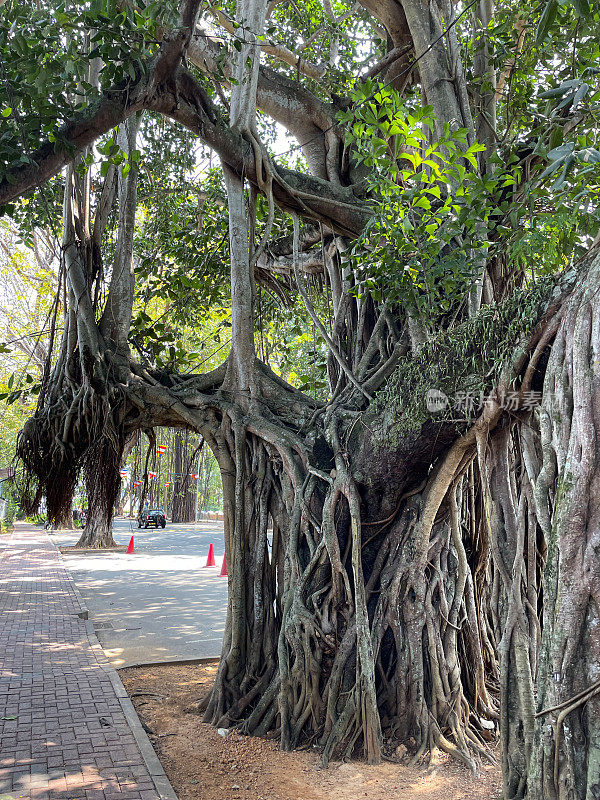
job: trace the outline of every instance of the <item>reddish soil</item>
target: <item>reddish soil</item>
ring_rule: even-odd
[[[446,758],[438,759],[435,768],[409,767],[405,764],[385,762],[377,766],[369,766],[361,762],[333,763],[326,769],[320,768],[318,754],[310,749],[290,753],[282,752],[275,741],[241,736],[233,731],[223,738],[215,728],[202,722],[196,709],[198,702],[205,697],[214,679],[217,665],[173,664],[122,669],[119,673],[143,723],[152,732],[148,735],[180,800],[365,800],[387,800],[394,797],[403,800],[498,800],[500,796],[500,772],[498,766],[484,765],[476,777],[456,762]]]

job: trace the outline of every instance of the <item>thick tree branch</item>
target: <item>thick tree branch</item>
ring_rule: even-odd
[[[342,133],[332,130],[336,125],[336,113],[338,109],[334,103],[324,103],[299,83],[264,65],[259,66],[256,102],[259,109],[284,126],[298,141],[314,175],[339,181],[339,175],[332,175],[327,156],[329,141],[323,133],[327,131],[340,141]],[[231,60],[222,44],[198,30],[188,49],[188,60],[212,78],[221,82],[229,83],[232,72]]]
[[[41,185],[55,175],[81,151],[136,112],[145,108],[162,113],[179,122],[196,134],[221,157],[234,173],[243,174],[260,190],[254,151],[250,143],[226,124],[211,99],[188,71],[180,66],[174,77],[173,86],[156,84],[153,70],[135,84],[129,83],[107,91],[97,104],[67,124],[60,133],[58,146],[47,141],[32,157],[33,161],[0,180],[0,205],[10,202],[34,187]],[[367,205],[355,195],[351,188],[340,186],[318,177],[277,166],[273,190],[274,200],[281,208],[324,223],[339,233],[353,237],[360,234],[370,215]]]
[[[116,127],[134,113],[142,109],[147,105],[150,88],[149,78],[142,78],[137,84],[125,83],[106,92],[98,101],[68,123],[58,132],[55,143],[47,142],[31,155],[29,163],[3,176],[0,182],[0,205],[8,203],[35,187],[42,185],[55,175],[79,153],[103,135]]]
[[[151,98],[157,94],[165,82],[170,82],[187,49],[195,26],[200,0],[182,0],[180,6],[181,28],[165,38],[157,55],[147,66],[143,76],[134,81],[128,79],[104,92],[100,98],[82,113],[78,115],[57,132],[55,142],[46,142],[30,156],[30,162],[0,178],[0,206],[8,203],[36,186],[40,186],[55,175],[77,155],[101,136],[116,127],[134,113],[148,107]]]
[[[259,178],[254,150],[249,142],[240,134],[232,130],[220,117],[218,109],[207,94],[189,72],[180,67],[177,73],[177,95],[166,92],[152,103],[151,108],[176,120],[195,133],[220,156],[222,160],[234,173],[245,175],[248,180],[260,190],[262,182]],[[356,197],[351,188],[337,185],[314,176],[272,165],[274,169],[273,194],[276,203],[284,210],[296,213],[305,218],[321,221],[338,232],[351,237],[359,235],[371,214],[365,203]]]

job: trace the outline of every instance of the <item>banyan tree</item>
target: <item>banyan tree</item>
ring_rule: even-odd
[[[597,4],[430,0],[289,3],[260,1],[163,3],[94,0],[66,5],[43,0],[30,10],[10,0],[0,7],[2,110],[0,205],[15,218],[63,202],[58,322],[35,413],[22,430],[17,453],[55,518],[64,512],[79,474],[84,473],[92,509],[82,542],[97,547],[111,542],[110,523],[124,447],[133,434],[165,425],[197,432],[214,454],[222,473],[229,588],[228,615],[218,676],[202,714],[208,722],[258,735],[276,732],[285,750],[310,741],[324,758],[361,756],[374,763],[403,743],[414,760],[439,748],[475,769],[499,736],[505,797],[556,800],[600,798],[600,439],[600,258],[597,213]],[[140,261],[136,248],[138,191],[148,151],[157,143],[139,127],[148,119],[177,126],[182,142],[199,142],[219,159],[227,213],[231,348],[225,361],[207,373],[160,368],[134,350],[131,331]],[[306,320],[327,350],[327,391],[320,394],[293,387],[258,354],[258,300],[265,292],[282,302],[302,302]],[[100,141],[105,161],[101,173],[95,165]]]

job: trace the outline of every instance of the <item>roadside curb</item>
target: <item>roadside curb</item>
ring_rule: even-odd
[[[159,796],[163,800],[178,800],[177,796],[140,721],[136,711],[116,671],[110,664],[105,664],[104,669],[110,679],[126,718],[135,738],[146,766]],[[92,635],[96,637],[91,620],[85,624],[92,629]],[[98,642],[97,647],[102,648]]]
[[[111,682],[128,724],[134,736],[142,757],[157,793],[162,800],[179,800],[143,727],[132,703],[120,679],[116,670],[108,661],[98,639],[89,615],[89,610],[59,549],[53,540],[48,536],[50,542],[57,551],[70,583],[80,609],[78,615],[84,622],[87,636],[90,645],[97,657],[100,668],[105,672]]]
[[[159,661],[143,662],[128,664],[121,669],[151,668],[156,667],[182,665],[189,665],[218,664],[220,660],[220,655],[212,656],[193,658],[176,658]]]

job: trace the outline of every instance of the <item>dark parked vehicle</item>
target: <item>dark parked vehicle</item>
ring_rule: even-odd
[[[164,530],[166,523],[166,517],[164,511],[160,509],[147,509],[142,512],[138,518],[138,527],[148,528],[152,523],[157,529],[160,525]]]

